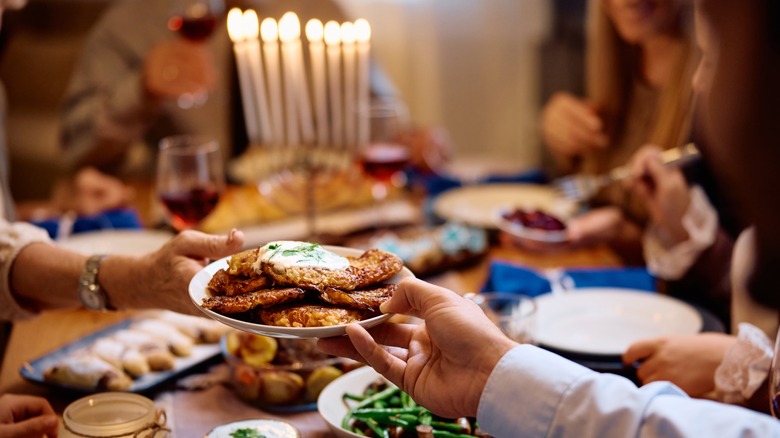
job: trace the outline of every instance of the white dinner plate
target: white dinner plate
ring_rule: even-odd
[[[143,255],[158,249],[175,235],[171,232],[160,230],[132,229],[122,229],[120,230],[105,230],[73,234],[64,240],[56,241],[57,245],[86,255],[97,254],[136,255]]]
[[[568,233],[566,229],[560,230],[548,230],[526,227],[518,222],[506,220],[503,216],[515,210],[514,208],[500,208],[495,211],[494,218],[496,226],[501,230],[505,232],[521,239],[531,240],[539,242],[550,243],[561,243],[568,241]]]
[[[490,229],[497,229],[495,213],[498,209],[517,207],[529,209],[539,209],[550,212],[560,218],[568,219],[573,215],[577,207],[576,203],[562,197],[553,187],[544,185],[516,183],[498,183],[492,184],[472,185],[450,190],[436,197],[433,203],[433,209],[436,215],[447,220],[464,223],[468,225]]]
[[[339,438],[359,438],[362,436],[341,428],[341,423],[349,408],[345,403],[343,396],[345,393],[356,394],[362,394],[369,385],[384,378],[371,367],[365,366],[356,369],[345,374],[334,380],[325,387],[320,394],[317,401],[318,411],[328,424],[335,436]]]
[[[251,333],[280,338],[324,338],[345,335],[346,324],[320,327],[286,327],[272,326],[244,321],[206,309],[201,306],[203,299],[208,297],[207,286],[213,275],[220,269],[227,268],[230,257],[225,257],[214,262],[205,267],[194,276],[189,285],[190,298],[198,308],[208,316],[233,328]],[[342,256],[358,257],[365,252],[359,249],[330,246],[322,246],[326,249]],[[379,324],[390,318],[393,314],[384,314],[361,321],[357,323],[365,328],[369,328]],[[389,279],[386,283],[397,283],[407,277],[414,277],[413,273],[404,266],[401,271]]]
[[[537,297],[537,330],[535,338],[538,344],[577,353],[600,355],[620,355],[634,342],[642,339],[672,334],[695,334],[702,330],[703,321],[700,313],[690,305],[674,298],[651,292],[614,288],[583,288],[559,293],[549,293]]]

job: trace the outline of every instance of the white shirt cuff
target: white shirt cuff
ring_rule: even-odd
[[[740,323],[737,341],[726,350],[723,360],[717,369],[714,376],[716,392],[722,401],[735,404],[741,404],[747,401],[761,385],[768,374],[773,354],[772,342],[759,328],[747,323]]]

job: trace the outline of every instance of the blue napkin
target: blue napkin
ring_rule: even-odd
[[[72,233],[77,233],[107,229],[138,229],[142,228],[142,224],[137,212],[131,209],[114,209],[92,216],[86,216],[78,217],[74,223]],[[36,221],[32,221],[31,223],[46,230],[53,239],[57,237],[59,225],[59,218]]]
[[[435,174],[425,174],[415,171],[411,171],[408,175],[410,181],[414,184],[423,186],[428,196],[432,198],[444,192],[464,185],[463,181],[455,177]],[[547,183],[548,179],[546,175],[542,170],[534,169],[513,174],[504,174],[490,175],[475,181],[475,184],[498,183],[518,183],[541,184]]]
[[[643,267],[627,267],[625,268],[575,268],[561,271],[562,278],[567,278],[568,287],[582,288],[587,287],[608,287],[655,291],[656,279]],[[542,272],[535,269],[504,261],[494,260],[490,264],[488,277],[481,290],[483,292],[507,292],[535,296],[549,292],[552,288],[550,278]]]

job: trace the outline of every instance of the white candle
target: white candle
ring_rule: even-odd
[[[344,94],[345,140],[348,147],[354,147],[356,144],[356,112],[355,97],[356,93],[355,86],[355,32],[353,22],[344,22],[341,26],[341,34],[344,70]]]
[[[268,80],[268,90],[270,97],[270,111],[273,128],[274,143],[278,144],[283,143],[284,135],[284,122],[282,98],[282,84],[281,80],[278,38],[278,26],[276,20],[270,17],[263,19],[260,30],[263,41],[263,51]]]
[[[273,142],[274,137],[269,114],[268,104],[266,93],[265,77],[262,60],[260,54],[260,46],[258,38],[259,32],[259,22],[257,14],[254,10],[246,10],[243,15],[246,41],[246,52],[248,56],[249,64],[249,68],[255,94],[255,102],[258,112],[260,135],[263,144],[269,144]]]
[[[229,11],[227,19],[227,25],[230,38],[233,44],[238,73],[244,117],[247,133],[250,143],[258,141],[259,137],[259,133],[257,123],[258,120],[253,98],[253,93],[247,57],[245,40],[246,36],[243,20],[243,15],[240,9],[234,8]]]
[[[331,126],[332,144],[339,147],[343,146],[343,119],[341,75],[341,28],[338,22],[330,21],[324,25],[324,38],[326,46],[328,66],[328,77],[331,114]]]
[[[318,144],[323,146],[328,144],[328,130],[327,109],[326,88],[325,55],[323,39],[324,35],[324,28],[322,22],[317,19],[310,19],[306,26],[306,35],[309,42],[309,51],[312,69],[312,79],[314,89],[317,139]]]
[[[291,28],[295,30],[293,37],[289,42],[294,60],[293,64],[295,69],[295,95],[302,138],[303,142],[309,144],[313,143],[315,139],[311,101],[309,93],[308,78],[306,71],[302,49],[300,21],[294,12],[288,12],[284,15],[290,17]]]
[[[296,145],[300,144],[300,138],[296,108],[295,85],[296,87],[295,68],[295,58],[291,43],[295,36],[295,22],[291,22],[292,18],[286,14],[279,20],[279,36],[282,43],[282,53],[284,84],[285,110],[285,115],[287,142],[290,145]]]
[[[369,141],[369,102],[370,98],[369,73],[369,60],[371,29],[367,20],[363,19],[357,19],[354,24],[355,33],[357,44],[357,61],[358,65],[357,86],[357,110],[358,118],[357,123],[358,127],[357,130],[358,134],[357,139],[359,146],[367,145]]]

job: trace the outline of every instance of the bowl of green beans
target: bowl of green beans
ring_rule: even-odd
[[[404,438],[449,438],[490,437],[480,432],[473,418],[446,419],[437,416],[418,404],[409,396],[369,367],[362,367],[345,374],[331,382],[320,394],[317,402],[318,410],[336,436],[342,438],[379,437]]]

